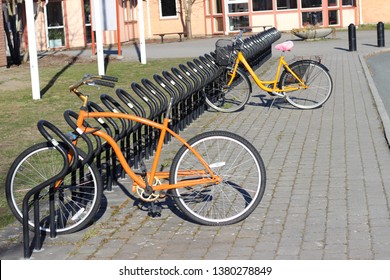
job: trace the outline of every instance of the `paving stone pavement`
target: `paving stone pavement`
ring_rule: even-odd
[[[243,136],[257,147],[266,165],[267,179],[265,195],[258,208],[245,221],[229,226],[213,227],[201,226],[185,220],[169,201],[164,203],[161,217],[152,218],[138,205],[129,191],[130,181],[124,180],[111,192],[104,192],[104,210],[97,222],[84,230],[73,234],[61,235],[54,239],[46,237],[41,252],[33,252],[32,259],[41,260],[105,260],[140,259],[144,260],[167,259],[204,259],[208,260],[243,259],[287,260],[292,259],[318,260],[373,259],[390,259],[390,149],[384,133],[384,128],[371,89],[374,85],[367,80],[368,73],[363,56],[378,51],[376,44],[376,31],[357,31],[357,52],[348,52],[348,32],[338,32],[333,39],[309,42],[295,41],[295,47],[287,57],[320,55],[323,63],[330,69],[334,84],[333,94],[324,106],[315,110],[300,110],[278,100],[270,109],[271,97],[254,87],[254,93],[243,111],[229,114],[207,112],[180,134],[187,139],[203,131],[219,129],[233,131]],[[23,259],[21,225],[16,224],[1,230],[0,259]],[[279,53],[274,50],[271,61],[256,71],[266,77],[274,70]],[[173,157],[177,145],[173,142],[165,146],[169,151],[166,156],[167,161]],[[180,48],[191,46],[171,43],[159,47]],[[294,39],[288,34],[284,34],[280,40]],[[382,47],[380,51],[390,50]]]

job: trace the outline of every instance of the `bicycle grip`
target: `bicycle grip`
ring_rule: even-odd
[[[103,80],[115,82],[118,82],[118,78],[117,77],[102,75],[101,78]]]
[[[93,84],[104,86],[113,88],[115,87],[115,83],[103,80],[97,80],[97,79],[93,81],[95,83]]]

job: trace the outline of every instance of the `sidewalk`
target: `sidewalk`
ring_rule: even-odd
[[[136,202],[129,193],[129,182],[122,181],[123,186],[103,195],[107,205],[102,216],[95,224],[80,232],[51,239],[46,236],[42,252],[33,252],[32,259],[41,260],[54,260],[73,259],[80,260],[143,259],[147,260],[164,259],[384,259],[390,259],[390,150],[384,134],[386,123],[382,124],[371,88],[375,87],[369,75],[363,56],[374,52],[388,50],[376,48],[376,31],[357,31],[357,52],[348,52],[348,32],[338,32],[333,40],[309,42],[295,41],[295,48],[288,56],[302,56],[321,55],[322,61],[330,70],[334,84],[333,94],[324,106],[316,110],[307,111],[294,109],[286,103],[278,102],[269,109],[270,97],[256,88],[249,102],[243,111],[229,114],[206,112],[180,135],[187,139],[203,131],[219,129],[232,131],[244,136],[258,148],[266,166],[267,174],[266,192],[258,208],[245,221],[231,226],[219,227],[205,227],[186,221],[168,205],[164,205],[161,217],[152,218],[136,206]],[[189,54],[193,57],[213,50],[215,38],[147,46],[148,57]],[[17,224],[0,231],[1,260],[23,258],[21,226]],[[270,62],[256,70],[266,77],[270,72]],[[290,35],[284,34],[280,40],[295,39]],[[176,147],[168,143],[169,150],[175,151]],[[276,59],[280,53],[273,50],[273,55]]]

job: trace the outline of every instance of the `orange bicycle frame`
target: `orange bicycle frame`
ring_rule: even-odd
[[[180,188],[202,184],[214,184],[220,182],[219,178],[214,174],[209,166],[199,153],[182,138],[168,127],[171,120],[167,118],[164,118],[163,124],[157,123],[147,119],[133,115],[121,113],[105,112],[88,112],[84,110],[80,110],[79,116],[77,120],[78,133],[90,133],[104,139],[112,148],[124,170],[134,182],[134,183],[145,189],[147,185],[144,180],[131,169],[118,145],[114,139],[102,130],[96,130],[96,128],[86,127],[83,124],[85,119],[98,118],[112,118],[125,119],[147,125],[160,130],[161,132],[159,138],[155,155],[150,172],[148,172],[148,185],[152,186],[153,190],[167,190],[176,188]],[[189,149],[202,164],[205,168],[205,170],[184,170],[179,172],[179,176],[197,175],[203,177],[199,179],[190,179],[183,182],[179,182],[175,184],[163,184],[153,186],[154,177],[163,178],[168,178],[169,174],[168,172],[157,172],[158,165],[161,154],[165,136],[168,132],[170,134]]]

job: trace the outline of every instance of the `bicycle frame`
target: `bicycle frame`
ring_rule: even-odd
[[[211,168],[197,151],[193,148],[181,137],[169,128],[168,126],[171,120],[167,117],[164,118],[163,124],[157,123],[148,119],[129,114],[108,112],[88,112],[82,108],[79,113],[79,116],[77,120],[77,133],[89,133],[102,138],[111,146],[119,161],[125,171],[135,184],[145,189],[147,186],[151,186],[154,191],[163,190],[193,186],[201,184],[207,185],[221,182],[220,178],[214,174]],[[155,155],[150,172],[148,172],[147,183],[138,175],[133,171],[127,162],[119,146],[114,139],[102,130],[91,127],[85,127],[83,124],[85,119],[91,119],[94,118],[110,118],[125,119],[147,125],[160,130],[160,134]],[[166,133],[170,134],[175,138],[192,152],[205,168],[205,170],[184,170],[179,172],[179,176],[198,176],[202,177],[198,179],[190,179],[174,184],[169,184],[153,185],[154,179],[156,177],[163,179],[167,179],[169,176],[169,172],[158,172],[157,170]]]
[[[237,57],[234,64],[233,69],[230,80],[227,84],[229,86],[232,84],[235,78],[238,67],[241,62],[254,80],[258,87],[267,92],[282,93],[293,91],[297,90],[301,88],[309,88],[291,69],[288,64],[285,60],[283,55],[280,56],[278,64],[277,71],[275,75],[275,79],[271,81],[263,81],[258,77],[249,64],[245,58],[241,51],[238,51]],[[278,85],[278,78],[281,74],[282,66],[298,81],[300,87],[294,86],[285,86],[281,89]],[[273,85],[272,88],[265,85]]]

